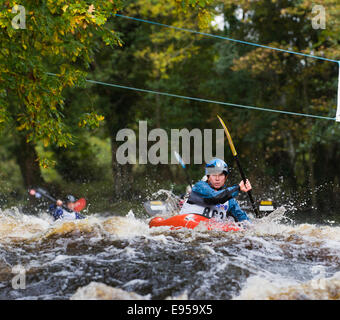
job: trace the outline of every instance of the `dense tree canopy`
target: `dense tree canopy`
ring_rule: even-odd
[[[220,128],[215,114],[220,114],[229,126],[247,172],[254,182],[255,195],[264,193],[272,186],[279,186],[290,194],[301,193],[309,205],[322,206],[336,201],[340,178],[339,124],[333,121],[251,110],[86,83],[86,78],[125,86],[250,106],[330,117],[335,117],[337,97],[338,63],[310,58],[182,31],[115,16],[115,13],[186,29],[201,31],[240,40],[336,60],[340,59],[339,1],[325,0],[322,4],[325,10],[325,29],[313,27],[313,4],[310,0],[252,1],[211,1],[194,0],[154,1],[147,0],[129,1],[68,1],[52,0],[21,1],[26,10],[26,29],[14,29],[12,23],[16,14],[11,11],[16,2],[7,0],[0,11],[0,124],[3,133],[0,154],[5,166],[13,166],[13,160],[20,166],[25,186],[44,182],[37,159],[41,166],[55,164],[54,170],[64,181],[91,182],[109,178],[116,199],[127,198],[144,193],[145,177],[164,183],[185,183],[185,175],[178,167],[169,165],[118,165],[115,156],[119,144],[116,140],[116,133],[124,127],[138,131],[138,120],[148,120],[149,129],[162,127],[169,133],[172,128]],[[194,179],[200,179],[203,167],[190,165],[189,172]],[[107,146],[111,149],[104,165],[96,158]],[[232,164],[232,156],[226,147],[225,159]],[[238,180],[236,171],[231,179]],[[108,175],[106,164],[113,173]],[[52,177],[49,182],[56,183]]]

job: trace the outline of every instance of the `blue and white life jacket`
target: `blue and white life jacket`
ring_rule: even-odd
[[[181,214],[193,213],[202,215],[208,218],[215,218],[225,220],[231,217],[237,222],[249,219],[247,215],[240,207],[235,198],[239,192],[239,187],[238,185],[231,187],[218,190],[213,189],[206,181],[200,181],[194,185],[189,197],[182,207],[180,213]]]
[[[73,211],[68,211],[61,207],[55,205],[55,204],[51,204],[49,208],[49,212],[51,213],[55,220],[56,220],[60,219],[69,221],[71,220],[84,219],[85,217],[77,212]]]

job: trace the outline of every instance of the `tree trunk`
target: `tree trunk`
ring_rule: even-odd
[[[38,159],[38,155],[36,151],[35,146],[32,142],[26,143],[26,137],[22,135],[19,135],[18,144],[15,150],[15,156],[18,164],[20,168],[24,183],[25,188],[29,188],[33,187],[40,186],[45,183],[41,173],[41,169],[37,160]]]

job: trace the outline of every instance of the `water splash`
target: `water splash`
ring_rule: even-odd
[[[266,217],[259,219],[255,219],[252,227],[241,232],[209,231],[203,228],[193,229],[171,230],[167,227],[148,229],[148,219],[139,219],[131,209],[125,216],[114,216],[109,213],[91,215],[84,220],[63,222],[59,221],[54,222],[48,214],[42,212],[35,215],[24,214],[15,208],[0,211],[0,299],[114,299],[119,296],[128,298],[137,295],[146,299],[261,299],[339,299],[340,231],[340,227],[332,225],[297,224],[287,216],[287,210],[281,207]],[[26,270],[26,290],[15,290],[11,287],[12,269],[20,263]]]
[[[340,300],[340,272],[338,272],[329,278],[325,277],[317,280],[313,279],[309,281],[300,283],[286,280],[286,278],[278,279],[276,276],[275,279],[269,279],[265,277],[257,276],[250,277],[239,295],[233,299],[238,300]]]
[[[118,288],[114,288],[102,283],[92,282],[90,284],[84,287],[78,288],[74,295],[69,300],[148,300],[150,296],[142,296],[133,292],[128,292],[124,290]]]

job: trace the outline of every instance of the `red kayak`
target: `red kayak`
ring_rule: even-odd
[[[182,227],[186,228],[193,229],[198,226],[201,222],[206,225],[208,230],[227,231],[225,232],[232,231],[238,231],[242,229],[234,223],[217,221],[218,220],[207,218],[201,215],[193,214],[182,214],[180,215],[176,215],[166,219],[161,217],[156,217],[150,220],[149,225],[150,229],[152,227],[168,226],[172,227],[171,230],[181,229]]]
[[[71,204],[70,205],[70,209],[75,210],[73,211],[79,212],[85,208],[86,206],[86,200],[85,198],[81,198],[79,199],[75,202]]]

